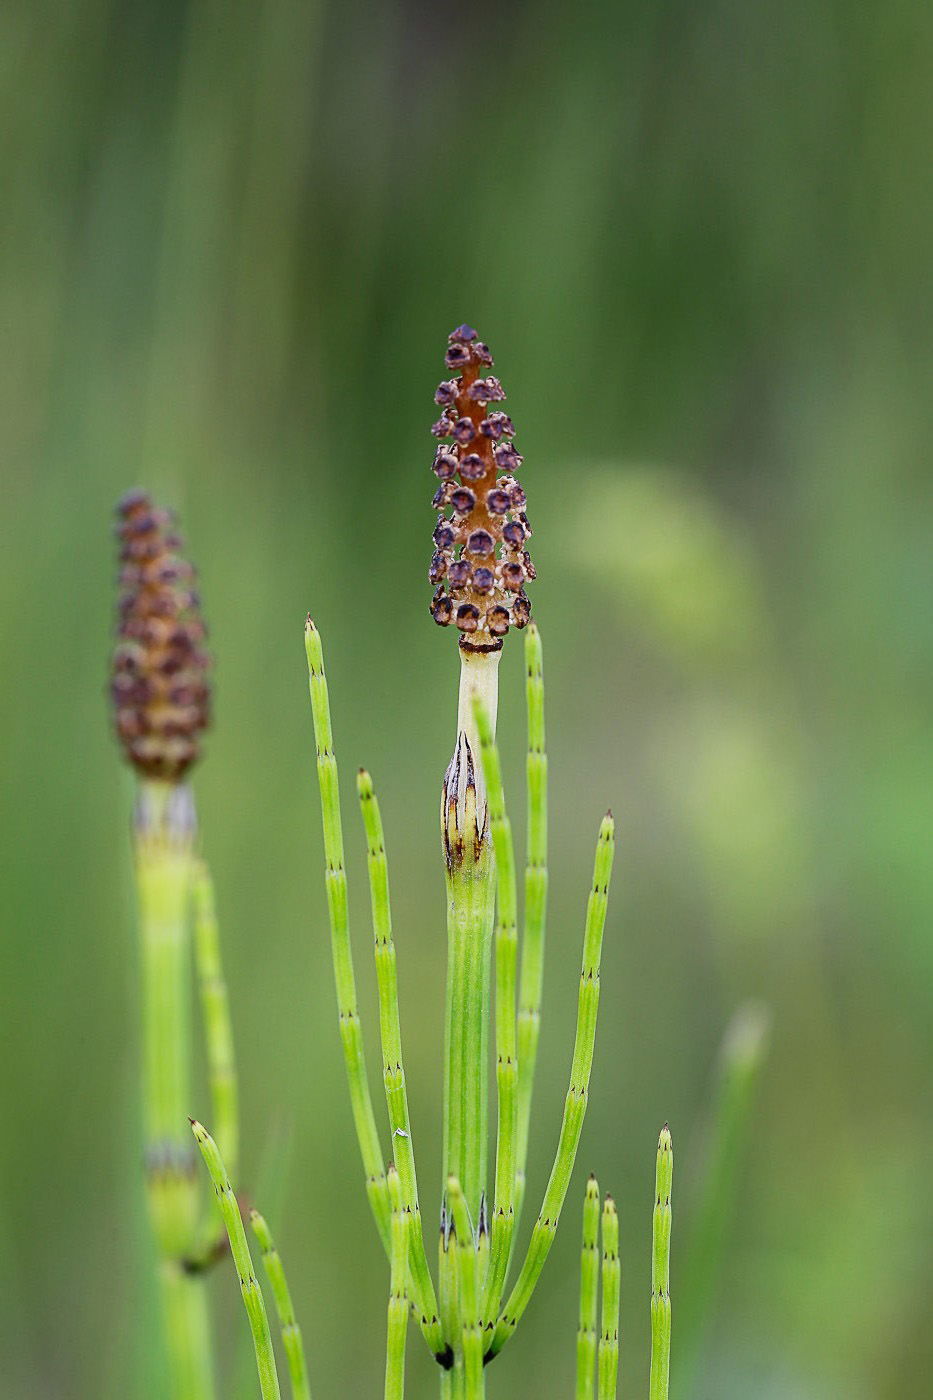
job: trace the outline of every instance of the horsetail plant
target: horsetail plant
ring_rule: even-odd
[[[554,1163],[528,1249],[510,1293],[505,1294],[525,1184],[532,1088],[540,1018],[547,880],[547,834],[542,648],[524,585],[536,575],[526,544],[531,534],[511,418],[497,407],[506,394],[489,370],[493,357],[471,328],[461,325],[451,336],[445,361],[455,375],[441,383],[435,397],[443,412],[431,430],[437,439],[434,551],[428,576],[435,587],[430,610],[436,622],[459,631],[460,679],[456,740],[441,791],[441,835],[447,893],[448,944],[443,1085],[443,1170],[438,1287],[435,1293],[425,1250],[398,1016],[396,956],[392,935],[383,829],[371,778],[361,769],[358,790],[367,840],[385,1091],[400,1193],[409,1218],[408,1291],[425,1340],[441,1367],[441,1396],[473,1399],[485,1394],[485,1367],[510,1339],[532,1295],[558,1226],[582,1130],[594,1050],[601,950],[613,853],[612,814],[601,822],[585,925],[577,1027],[568,1093]],[[372,1213],[387,1253],[393,1252],[391,1196],[366,1076],[349,930],[337,770],[321,637],[309,616],[305,634],[322,811],[326,881],[339,1020],[353,1113]],[[509,628],[526,629],[528,838],[520,972],[515,857],[495,739],[499,659]],[[497,1119],[492,1209],[488,1210],[488,1056],[493,947],[496,985],[495,1036]]]
[[[193,1147],[183,1125],[191,1102],[192,1048],[192,899],[196,907],[196,951],[214,1110],[229,1159],[236,1163],[238,1145],[237,1094],[232,1039],[209,872],[197,856],[195,807],[187,776],[199,753],[199,741],[210,714],[209,659],[203,648],[206,632],[195,587],[195,574],[168,512],[155,506],[148,492],[134,489],[118,503],[116,531],[119,542],[118,642],[113,656],[111,685],[116,733],[138,781],[132,831],[140,933],[143,1030],[144,1171],[149,1214],[157,1248],[165,1335],[174,1396],[179,1400],[210,1400],[214,1393],[212,1349],[202,1267],[215,1251],[205,1249]]]

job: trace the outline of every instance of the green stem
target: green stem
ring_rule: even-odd
[[[602,1318],[598,1360],[598,1400],[616,1400],[619,1348],[618,1337],[620,1309],[620,1289],[621,1273],[619,1253],[619,1227],[617,1210],[611,1197],[607,1195],[604,1204],[602,1218]]]
[[[195,821],[192,795],[188,786],[145,781],[140,787],[134,822],[134,862],[140,921],[144,1039],[143,1076],[147,1205],[160,1259],[160,1287],[175,1400],[210,1400],[214,1393],[212,1347],[203,1281],[186,1275],[183,1263],[195,1253],[199,1200],[192,1145],[183,1128],[191,1103],[191,981],[189,916],[193,873]]]
[[[686,1398],[693,1388],[706,1322],[715,1303],[737,1182],[749,1135],[749,1128],[759,1080],[768,1049],[770,1014],[766,1007],[751,1002],[739,1007],[726,1030],[718,1057],[712,1103],[705,1135],[706,1142],[699,1171],[699,1202],[679,1273],[678,1349],[674,1370],[675,1391]]]
[[[547,759],[545,748],[543,661],[541,637],[533,621],[526,631],[525,647],[528,748],[526,766],[527,817],[527,843],[524,918],[521,957],[518,1027],[518,1095],[516,1147],[515,1225],[516,1232],[524,1199],[532,1094],[540,1028],[548,880],[547,853]]]
[[[391,1212],[390,1294],[388,1307],[387,1350],[385,1381],[385,1400],[403,1400],[406,1338],[409,1308],[406,1285],[408,1276],[409,1232],[413,1212],[404,1200],[398,1172],[390,1164],[387,1181]]]
[[[473,704],[487,794],[490,824],[496,860],[498,911],[495,934],[497,1099],[498,1111],[495,1188],[489,1268],[483,1293],[483,1319],[486,1324],[495,1321],[504,1289],[511,1250],[514,1216],[517,1049],[516,1044],[516,996],[517,906],[515,864],[511,827],[506,811],[500,763],[490,721],[480,697]]]
[[[671,1199],[673,1160],[671,1136],[666,1123],[660,1134],[657,1157],[655,1203],[653,1217],[651,1320],[652,1335],[649,1400],[668,1400],[671,1336],[671,1309],[669,1263],[672,1218]]]
[[[250,1211],[251,1226],[260,1245],[264,1268],[271,1287],[290,1373],[293,1400],[312,1400],[301,1331],[297,1321],[282,1261],[266,1220],[256,1209]]]
[[[464,1194],[456,1177],[449,1177],[447,1188],[447,1205],[453,1220],[452,1248],[455,1235],[459,1292],[460,1342],[455,1359],[454,1371],[463,1366],[463,1393],[467,1400],[481,1400],[485,1393],[484,1380],[482,1325],[476,1244],[472,1222]]]
[[[583,1210],[579,1326],[577,1344],[576,1400],[593,1400],[596,1370],[597,1348],[597,1320],[599,1269],[599,1234],[600,1200],[598,1182],[592,1174],[587,1183]]]
[[[263,1400],[281,1400],[270,1330],[261,1289],[255,1274],[238,1204],[222,1159],[215,1142],[200,1123],[190,1119],[192,1129],[211,1177],[228,1237],[252,1334]]]
[[[352,1110],[366,1178],[367,1195],[387,1255],[390,1251],[390,1214],[384,1163],[366,1073],[364,1047],[358,1008],[350,938],[337,765],[334,750],[328,694],[320,635],[309,616],[304,629],[321,801],[325,856],[325,876],[341,1039],[349,1085]]]
[[[370,776],[363,768],[358,775],[357,786],[368,846],[368,862],[380,1013],[380,1025],[385,1089],[393,1147],[403,1200],[410,1214],[409,1239],[412,1299],[429,1345],[436,1355],[443,1347],[436,1295],[426,1259],[402,1049],[398,999],[396,950],[393,942],[387,866],[382,819]]]
[[[204,860],[197,860],[194,871],[194,946],[205,1040],[209,1087],[217,1141],[234,1183],[239,1181],[239,1095],[228,993],[222,967],[220,941],[213,884],[209,870]]]
[[[487,1354],[488,1359],[498,1353],[512,1334],[531,1297],[556,1233],[558,1220],[567,1192],[585,1115],[594,1048],[599,992],[599,969],[614,846],[612,814],[607,814],[601,825],[597,846],[593,882],[588,903],[576,1031],[570,1086],[567,1094],[556,1156],[522,1270],[498,1319]]]

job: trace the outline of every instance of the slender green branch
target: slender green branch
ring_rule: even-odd
[[[268,1320],[260,1286],[254,1272],[248,1244],[237,1201],[215,1142],[199,1122],[191,1120],[192,1129],[211,1177],[229,1240],[252,1333],[262,1396],[264,1400],[280,1400],[280,1392]]]
[[[649,1400],[668,1400],[671,1338],[671,1308],[669,1262],[672,1218],[671,1201],[673,1166],[672,1139],[666,1123],[659,1138],[656,1173],[655,1205],[653,1215],[651,1322],[652,1337]]]
[[[409,1232],[413,1213],[404,1199],[399,1176],[394,1166],[390,1165],[387,1182],[391,1211],[390,1293],[388,1306],[386,1371],[385,1378],[385,1400],[403,1400],[406,1338],[409,1307],[407,1293],[409,1246]]]
[[[599,969],[614,846],[614,824],[610,813],[601,824],[596,853],[593,883],[588,902],[575,1041],[570,1085],[566,1100],[555,1161],[521,1272],[497,1321],[487,1354],[490,1358],[499,1352],[512,1334],[531,1297],[554,1238],[559,1217],[567,1192],[585,1115],[594,1048],[599,992]]]
[[[455,1177],[449,1177],[447,1191],[447,1205],[452,1215],[458,1260],[459,1304],[464,1391],[467,1400],[480,1400],[484,1393],[483,1351],[477,1257],[473,1227],[467,1203],[459,1182]]]
[[[602,1216],[602,1320],[598,1362],[598,1400],[616,1400],[619,1348],[618,1339],[620,1304],[620,1284],[619,1227],[617,1210],[611,1196],[605,1198]]]
[[[380,1025],[385,1089],[393,1147],[403,1200],[411,1214],[409,1237],[412,1300],[429,1346],[436,1355],[443,1347],[435,1291],[426,1259],[403,1059],[398,1001],[396,952],[393,941],[387,865],[382,820],[370,775],[361,768],[356,781],[368,846],[368,863],[380,1012]]]
[[[495,1187],[489,1267],[483,1292],[482,1309],[484,1324],[496,1320],[507,1274],[514,1223],[514,1209],[517,1058],[516,1015],[517,902],[515,864],[511,827],[506,811],[499,756],[489,717],[480,697],[474,700],[474,714],[479,741],[496,862],[498,913],[495,935],[496,1000],[495,1020],[498,1112]]]
[[[253,1208],[250,1212],[251,1227],[260,1245],[264,1267],[272,1292],[290,1372],[293,1400],[311,1400],[311,1396],[302,1335],[295,1313],[282,1261],[265,1218]]]
[[[446,1348],[445,1369],[448,1374],[454,1363],[455,1355],[460,1349],[460,1306],[456,1238],[453,1232],[453,1222],[445,1191],[442,1203],[438,1246],[439,1280],[438,1294],[441,1324]]]
[[[201,859],[195,863],[193,889],[195,954],[206,1049],[207,1066],[213,1117],[216,1127],[216,1140],[234,1184],[239,1180],[239,1128],[238,1085],[228,993],[223,971],[213,883],[206,863]]]
[[[599,1232],[600,1200],[598,1182],[592,1174],[588,1179],[584,1201],[581,1266],[579,1326],[577,1344],[576,1400],[593,1400],[596,1372],[597,1348],[597,1316],[599,1273]]]
[[[547,759],[545,747],[543,657],[540,634],[533,621],[526,631],[525,647],[528,748],[526,767],[527,811],[527,843],[524,916],[521,958],[518,1028],[518,1096],[516,1146],[515,1224],[516,1231],[524,1199],[532,1094],[540,1028],[548,880],[547,853]]]
[[[327,685],[320,634],[309,616],[304,628],[321,800],[326,865],[325,872],[341,1039],[346,1066],[354,1121],[367,1181],[367,1192],[374,1217],[386,1251],[390,1251],[389,1206],[384,1164],[366,1073],[362,1030],[359,1016],[350,939],[337,766],[334,748]]]

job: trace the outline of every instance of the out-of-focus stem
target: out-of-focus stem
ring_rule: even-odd
[[[719,1053],[700,1176],[699,1200],[679,1274],[678,1344],[674,1366],[674,1389],[686,1400],[693,1388],[706,1323],[716,1299],[716,1292],[741,1165],[749,1135],[749,1127],[761,1072],[767,1054],[771,1017],[767,1007],[750,1001],[737,1010],[727,1028]]]
[[[239,1181],[239,1095],[228,993],[223,971],[213,883],[206,863],[201,859],[196,862],[194,873],[194,912],[195,956],[206,1048],[208,1076],[217,1143],[234,1183]]]
[[[198,1220],[199,1194],[192,1146],[184,1127],[190,1107],[191,1047],[191,957],[189,926],[195,828],[193,799],[187,785],[147,780],[140,784],[133,828],[135,873],[140,919],[144,1049],[143,1058],[146,1192],[150,1218],[160,1258],[159,1273],[168,1351],[176,1400],[210,1400],[214,1393],[212,1347],[203,1280],[186,1274],[184,1261],[194,1253]]]

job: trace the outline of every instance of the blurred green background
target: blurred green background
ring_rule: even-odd
[[[127,828],[132,786],[110,737],[105,685],[112,615],[112,500],[138,482],[177,508],[199,569],[217,664],[216,727],[195,780],[205,849],[216,873],[241,1070],[247,1186],[262,1177],[270,1143],[289,1140],[287,1185],[274,1214],[320,1396],[381,1394],[387,1280],[362,1188],[335,1019],[301,622],[310,607],[324,635],[343,776],[354,942],[372,1069],[377,1042],[362,833],[351,800],[354,765],[371,767],[386,818],[411,1098],[426,1221],[438,1210],[444,918],[436,807],[455,722],[456,644],[428,618],[433,395],[449,328],[466,318],[492,346],[518,430],[539,576],[532,598],[546,648],[552,827],[550,936],[526,1230],[549,1169],[569,1065],[583,909],[598,818],[611,803],[619,829],[593,1090],[574,1186],[539,1295],[489,1380],[494,1396],[571,1393],[580,1205],[588,1170],[620,1201],[623,1257],[622,1397],[647,1393],[650,1210],[657,1129],[668,1118],[675,1138],[674,1322],[717,1046],[734,1009],[751,996],[771,1006],[772,1035],[695,1387],[674,1397],[890,1397],[920,1393],[933,1359],[929,1076],[933,1048],[931,598],[933,10],[924,1],[454,6],[13,0],[0,11],[2,630],[0,1333],[4,1397],[164,1396],[139,1187],[136,960]],[[511,639],[503,663],[500,736],[519,843],[524,843],[522,649]],[[247,1328],[229,1267],[213,1280],[229,1396]],[[412,1336],[411,1396],[436,1394],[432,1365]]]

